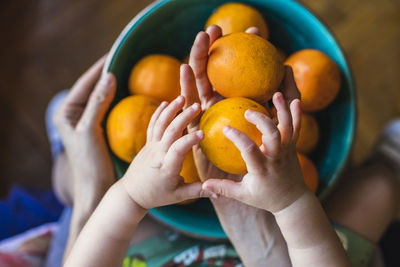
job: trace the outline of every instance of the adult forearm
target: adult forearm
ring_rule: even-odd
[[[309,190],[297,200],[289,206],[282,210],[274,214],[277,222],[286,241],[293,266],[350,266],[347,256],[339,239],[330,223],[317,198]]]
[[[143,209],[134,202],[132,200],[121,185],[121,183],[115,183],[106,194],[90,218],[77,239],[66,262],[66,266],[121,266],[124,256],[129,245],[130,240],[134,232],[139,221],[143,218],[147,211]]]
[[[252,207],[234,200],[221,198],[222,199],[212,200],[214,206],[222,226],[224,230],[240,257],[245,266],[291,266],[291,265],[285,241],[276,223],[275,219],[271,213]]]

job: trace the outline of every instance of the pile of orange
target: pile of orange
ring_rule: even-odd
[[[208,78],[215,91],[226,98],[208,109],[201,117],[200,126],[206,136],[200,145],[205,155],[215,166],[228,173],[242,174],[247,172],[246,166],[238,149],[222,132],[225,126],[229,125],[243,132],[258,145],[261,145],[262,135],[256,127],[245,119],[244,113],[248,108],[274,118],[274,111],[268,107],[273,94],[279,90],[285,75],[284,64],[292,67],[296,83],[301,94],[302,124],[296,147],[305,182],[312,191],[316,193],[318,186],[318,173],[314,164],[306,155],[313,151],[318,144],[321,133],[313,112],[319,112],[333,102],[339,91],[341,83],[339,69],[335,62],[322,52],[314,49],[306,49],[295,52],[287,57],[285,51],[276,47],[268,40],[269,30],[263,15],[253,7],[240,3],[228,3],[220,6],[207,20],[205,27],[215,24],[221,27],[223,36],[214,42],[210,48],[207,69]],[[152,54],[144,57],[133,66],[128,83],[129,91],[132,95],[124,99],[113,108],[107,120],[107,134],[111,149],[122,160],[130,162],[145,144],[147,127],[152,114],[161,101],[170,101],[180,95],[179,70],[181,62],[170,55]],[[184,160],[182,173],[185,183],[196,182],[199,178],[191,151]],[[244,33],[249,27],[258,27],[259,35]]]
[[[305,182],[314,193],[318,189],[318,173],[314,164],[306,155],[310,153],[317,147],[320,137],[320,129],[314,113],[322,110],[332,103],[338,94],[341,84],[340,71],[335,62],[322,52],[314,49],[306,49],[298,51],[286,57],[286,53],[281,49],[276,47],[268,41],[268,29],[267,24],[262,16],[255,8],[239,3],[228,3],[219,7],[206,23],[206,27],[215,24],[221,27],[224,36],[214,42],[210,49],[207,70],[208,77],[215,90],[227,99],[216,104],[206,111],[202,117],[200,127],[205,133],[205,138],[201,144],[203,151],[211,162],[224,171],[231,173],[246,173],[246,168],[239,152],[221,132],[224,125],[230,125],[245,133],[257,144],[261,144],[261,136],[257,129],[252,127],[243,117],[244,110],[240,109],[246,105],[242,98],[249,98],[261,104],[268,102],[281,85],[284,74],[284,64],[292,67],[295,80],[301,95],[301,106],[303,113],[301,121],[301,127],[296,147]],[[261,37],[249,34],[243,33],[248,27],[258,27]],[[272,117],[276,117],[273,107],[269,112]],[[266,110],[262,113],[268,114]],[[261,108],[251,108],[256,110]]]

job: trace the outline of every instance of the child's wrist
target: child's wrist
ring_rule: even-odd
[[[309,190],[307,186],[300,188],[293,193],[292,197],[288,197],[289,200],[283,205],[277,209],[271,211],[272,214],[276,217],[276,216],[280,216],[287,213],[289,211],[295,206],[301,206],[302,203],[311,196],[315,199],[315,197],[314,193]]]
[[[120,196],[127,200],[126,203],[129,203],[129,207],[139,213],[144,215],[149,211],[141,205],[135,199],[128,191],[124,182],[124,179],[122,178],[116,183],[112,186],[112,188],[115,187],[114,189],[119,192],[117,193],[122,195]]]

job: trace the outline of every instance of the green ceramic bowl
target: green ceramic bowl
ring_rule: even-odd
[[[323,111],[316,114],[321,130],[321,135],[319,145],[311,157],[317,166],[320,177],[320,184],[317,195],[322,198],[326,195],[337,179],[347,160],[351,147],[355,130],[356,114],[355,92],[350,70],[338,43],[326,27],[309,11],[303,6],[295,1],[289,0],[247,0],[240,1],[256,7],[264,16],[268,23],[270,31],[270,41],[282,49],[288,54],[303,48],[313,48],[321,50],[330,56],[340,66],[342,77],[342,86],[339,94],[333,104]],[[118,83],[117,93],[112,106],[128,94],[128,79],[132,66],[145,55],[153,53],[165,53],[182,60],[189,52],[190,48],[197,33],[204,29],[205,22],[212,12],[221,4],[230,1],[218,0],[161,0],[150,5],[140,13],[128,24],[114,44],[108,56],[107,62],[104,70],[114,72]],[[151,214],[166,224],[181,231],[197,236],[208,238],[226,238],[225,234],[221,227],[209,201],[204,199],[187,206],[172,205],[151,210]],[[123,175],[128,165],[113,156],[114,167],[119,177]]]

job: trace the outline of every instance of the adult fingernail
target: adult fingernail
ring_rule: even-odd
[[[113,74],[109,72],[104,74],[103,74],[100,80],[100,83],[106,85],[111,85],[113,81]]]
[[[216,199],[218,198],[218,195],[212,191],[210,190],[205,189],[204,191],[203,189],[203,192],[204,196],[209,197]]]

